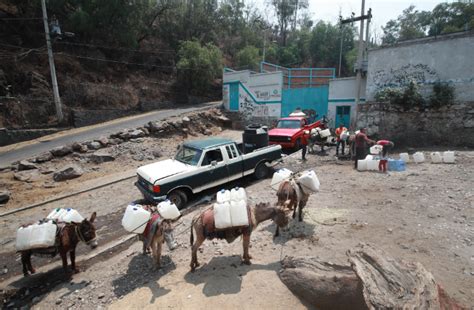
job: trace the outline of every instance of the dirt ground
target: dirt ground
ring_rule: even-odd
[[[190,255],[189,230],[191,218],[206,205],[183,217],[176,223],[175,234],[181,247],[171,252],[165,248],[163,266],[159,271],[154,268],[150,257],[141,254],[141,244],[137,242],[113,256],[90,266],[81,273],[54,286],[50,292],[33,299],[34,308],[73,309],[86,309],[108,307],[113,309],[132,308],[155,308],[202,309],[212,307],[255,309],[312,308],[291,293],[278,278],[281,259],[286,256],[316,256],[335,263],[347,263],[346,251],[361,242],[369,243],[384,250],[395,258],[422,263],[445,288],[450,295],[468,307],[474,307],[474,151],[466,150],[456,151],[456,164],[408,164],[406,172],[394,172],[387,174],[354,171],[351,162],[335,160],[334,149],[330,148],[327,156],[309,155],[307,162],[301,162],[297,153],[286,159],[284,166],[294,171],[314,168],[321,182],[321,191],[311,196],[304,214],[304,222],[291,221],[290,229],[275,239],[271,238],[276,225],[268,221],[259,226],[252,235],[250,252],[253,257],[252,266],[240,265],[242,246],[240,238],[228,245],[225,241],[206,241],[198,255],[202,266],[194,273],[189,272]],[[39,217],[54,207],[67,205],[76,207],[84,215],[95,209],[105,219],[109,214],[123,209],[129,201],[139,198],[139,192],[132,186],[133,179],[106,188],[74,197],[36,209],[1,219],[2,253],[12,253],[15,225],[27,218]],[[126,159],[100,165],[100,169],[53,190],[63,191],[117,176],[117,170],[123,175],[149,160],[138,162]],[[240,184],[246,186],[248,195],[253,203],[261,201],[274,202],[276,197],[268,179],[259,182],[246,178]],[[174,152],[174,146],[167,141],[154,141],[150,137],[136,147],[158,147],[164,157]],[[38,187],[36,194],[15,199],[15,206],[47,198],[53,193]],[[39,275],[9,283],[15,287],[27,286],[30,281]],[[226,136],[235,137],[240,134],[232,131],[223,131]]]

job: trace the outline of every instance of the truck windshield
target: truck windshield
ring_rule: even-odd
[[[280,120],[279,122],[278,120],[277,128],[282,128],[297,129],[301,127],[301,123],[300,120]]]
[[[192,165],[196,166],[200,159],[201,158],[202,150],[192,148],[185,146],[181,146],[177,153],[175,157],[175,160],[182,162],[186,164]]]

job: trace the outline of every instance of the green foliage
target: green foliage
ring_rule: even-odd
[[[451,105],[453,104],[454,100],[454,92],[455,88],[451,85],[446,83],[436,82],[433,86],[433,93],[431,94],[429,102],[432,107],[437,108],[444,106]]]
[[[219,48],[214,45],[210,44],[203,46],[198,41],[183,41],[178,53],[179,60],[177,66],[180,81],[190,92],[198,94],[209,89],[210,86],[214,80],[222,75],[222,54]]]
[[[260,61],[261,61],[261,56],[259,55],[259,51],[256,47],[252,46],[248,46],[238,52],[236,56],[236,63],[239,69],[240,68],[245,68],[256,71],[258,70]]]
[[[403,88],[399,87],[387,87],[379,91],[375,95],[375,99],[380,102],[387,102],[393,105],[402,107],[406,110],[416,107],[422,107],[425,105],[425,101],[419,91],[418,85],[412,80],[407,86]]]

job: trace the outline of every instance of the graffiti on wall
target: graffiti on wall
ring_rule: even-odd
[[[239,97],[239,110],[246,119],[250,119],[254,117],[279,117],[281,112],[280,107],[280,103],[274,104],[259,104],[255,103],[253,99],[249,95],[244,92],[240,92]]]
[[[407,85],[412,81],[418,84],[429,84],[434,82],[438,79],[438,75],[436,71],[432,69],[427,65],[423,64],[408,64],[398,68],[393,68],[389,70],[379,70],[374,73],[372,79],[373,83],[377,89],[381,89],[387,87],[399,87]]]

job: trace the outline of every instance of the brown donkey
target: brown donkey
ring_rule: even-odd
[[[306,205],[309,198],[309,194],[306,194],[301,188],[296,181],[290,181],[286,180],[286,181],[281,182],[279,188],[277,192],[277,199],[278,197],[277,205],[286,209],[293,210],[293,220],[296,216],[296,209],[298,208],[299,217],[299,221],[303,221],[303,209]],[[279,228],[277,225],[275,236],[279,236]]]
[[[215,239],[213,238],[226,239],[229,244],[239,236],[242,236],[243,240],[243,262],[246,264],[251,264],[249,252],[249,248],[251,232],[256,228],[258,224],[267,220],[272,220],[279,226],[283,227],[288,224],[288,220],[286,214],[283,209],[275,206],[272,206],[268,203],[259,203],[254,207],[250,207],[250,225],[243,228],[230,228],[222,230],[215,230],[213,210],[209,209],[200,214],[193,219],[191,225],[191,232],[190,241],[192,248],[192,258],[190,266],[193,272],[199,265],[197,257],[197,250],[206,239]],[[196,232],[196,241],[194,242],[193,228]]]
[[[93,223],[94,223],[96,216],[96,212],[94,212],[89,220],[85,219],[80,223],[68,223],[59,228],[56,239],[57,246],[45,249],[35,249],[20,251],[23,268],[23,272],[24,276],[28,276],[29,273],[34,274],[36,270],[32,267],[31,260],[32,254],[50,254],[54,256],[59,252],[62,259],[63,268],[66,274],[68,274],[67,263],[67,253],[70,253],[71,266],[74,273],[80,272],[75,263],[75,251],[77,244],[81,241],[87,244],[93,249],[97,247],[96,233],[96,229]]]

